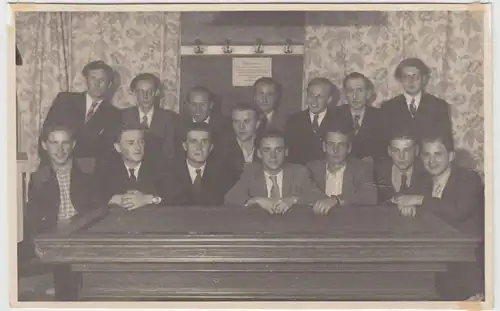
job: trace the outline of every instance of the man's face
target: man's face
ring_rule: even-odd
[[[287,155],[288,151],[285,146],[283,138],[277,137],[270,137],[262,139],[260,143],[258,154],[259,158],[261,158],[265,170],[274,173],[278,173],[282,169],[284,162],[285,158]]]
[[[278,100],[278,95],[277,90],[274,84],[266,83],[258,83],[255,87],[254,99],[256,104],[266,113],[272,111],[275,107]]]
[[[124,162],[136,163],[137,164],[141,162],[144,156],[144,146],[145,148],[144,133],[140,130],[127,130],[122,133],[119,142],[115,143],[115,147],[116,151],[120,153]]]
[[[47,153],[52,163],[58,166],[61,166],[67,163],[70,157],[72,152],[75,145],[74,141],[71,138],[67,131],[61,130],[57,130],[49,134],[47,141],[42,142],[42,146]]]
[[[213,146],[211,142],[210,135],[208,132],[200,130],[192,130],[187,133],[186,140],[183,144],[183,147],[186,152],[187,157],[192,163],[196,163],[201,165],[205,163],[209,155],[212,150]]]
[[[212,102],[210,101],[209,94],[202,92],[192,92],[188,97],[187,107],[190,115],[196,122],[204,122],[208,117],[212,108]]]
[[[149,109],[154,105],[155,99],[158,94],[158,90],[157,90],[154,82],[150,80],[140,80],[136,85],[134,92],[137,100],[137,105],[142,108]]]
[[[422,90],[423,86],[423,77],[422,77],[419,69],[415,67],[403,67],[401,71],[401,81],[404,91],[410,95],[416,95]]]
[[[346,97],[347,101],[353,110],[361,110],[366,105],[369,94],[370,95],[365,84],[365,81],[361,78],[355,78],[353,79],[349,79],[346,83]]]
[[[344,164],[346,161],[347,157],[351,150],[351,145],[348,138],[345,134],[336,132],[328,132],[323,143],[323,150],[325,153],[327,162],[336,166]]]
[[[239,140],[243,142],[247,141],[255,136],[257,129],[259,126],[260,120],[256,114],[256,112],[252,110],[234,110],[232,113],[232,121],[233,129],[235,133]]]
[[[413,164],[418,154],[418,147],[413,140],[409,139],[393,139],[390,144],[388,148],[388,153],[392,160],[395,166],[401,170],[401,171],[405,171],[410,168]]]
[[[331,100],[330,91],[330,87],[324,83],[315,83],[310,85],[307,91],[307,98],[306,98],[309,109],[312,113],[317,114],[325,111],[328,105]]]
[[[428,142],[423,144],[421,154],[421,158],[425,168],[433,176],[438,176],[442,174],[450,165],[454,158],[454,152],[449,152],[441,142],[437,141],[433,142]]]
[[[103,98],[111,85],[111,77],[108,77],[106,73],[103,69],[95,69],[89,71],[86,80],[87,87],[88,93],[92,99],[99,99]]]

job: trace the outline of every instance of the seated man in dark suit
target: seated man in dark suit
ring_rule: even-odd
[[[318,200],[325,198],[325,196],[318,188],[311,179],[309,171],[303,166],[296,164],[285,163],[285,158],[288,151],[285,142],[284,136],[280,131],[271,129],[260,138],[258,154],[263,163],[250,163],[245,167],[240,179],[225,196],[225,203],[246,206],[257,205],[272,214],[284,214],[292,205],[299,204],[313,205]]]
[[[400,129],[409,127],[413,132],[417,140],[421,140],[421,138],[436,133],[443,133],[447,135],[452,135],[452,127],[448,102],[425,92],[425,88],[430,78],[430,70],[419,58],[409,58],[402,61],[397,67],[395,71],[395,77],[401,83],[404,93],[393,98],[382,104],[381,108],[386,142],[390,139],[391,133]]]
[[[228,169],[232,179],[236,182],[239,178],[243,170],[245,164],[259,161],[257,154],[257,130],[260,124],[260,120],[261,110],[255,105],[247,103],[238,103],[232,107],[231,117],[232,117],[233,132],[224,139],[221,144],[214,149],[214,153],[217,158],[221,159]]]
[[[84,214],[99,206],[96,198],[95,161],[75,158],[72,155],[75,143],[71,129],[65,126],[51,125],[44,128],[41,138],[41,146],[47,153],[49,160],[41,164],[36,171],[32,173],[29,185],[27,209],[25,219],[26,240],[31,241],[37,234],[54,229],[59,225],[67,223],[74,216]],[[76,299],[68,294],[72,292],[70,278],[74,277],[67,266],[57,266],[54,271],[54,286],[56,290],[56,301]]]
[[[113,79],[113,69],[102,61],[94,61],[89,63],[83,68],[82,73],[85,78],[87,88],[87,92],[62,92],[58,94],[48,112],[43,127],[45,127],[56,124],[64,124],[74,132],[76,144],[73,152],[75,157],[90,157],[99,160],[104,160],[112,153],[114,138],[121,121],[121,115],[120,110],[111,104],[109,97]],[[41,145],[41,140],[39,146],[39,154],[42,162],[49,160]]]
[[[393,133],[387,151],[391,159],[389,159],[378,162],[375,166],[375,177],[378,190],[378,198],[380,203],[387,203],[392,201],[395,196],[414,194],[422,194],[425,188],[430,183],[430,176],[423,166],[418,156],[419,152],[419,148],[418,143],[408,130],[402,130],[397,132]]]
[[[350,155],[359,158],[374,161],[386,155],[385,148],[385,142],[383,138],[381,117],[379,108],[372,107],[368,104],[372,94],[370,88],[372,84],[368,78],[362,74],[357,72],[352,72],[344,78],[343,85],[348,105],[344,105],[338,106],[333,113],[340,124],[353,131],[352,150]]]
[[[284,113],[279,109],[282,92],[282,86],[277,81],[270,77],[261,77],[255,81],[253,86],[254,96],[254,102],[262,111],[261,120],[259,128],[259,133],[261,134],[270,129],[277,129],[283,131],[285,126],[286,119]]]
[[[159,105],[161,82],[156,76],[150,73],[141,73],[132,80],[130,86],[130,90],[135,94],[136,100],[136,106],[127,108],[122,111],[122,123],[126,126],[138,127],[140,126],[146,130],[146,142],[151,137],[157,145],[156,151],[162,153],[166,159],[173,159],[176,154],[182,151],[181,146],[182,133],[181,124],[177,113],[170,110],[161,108]]]
[[[213,136],[211,138],[214,143],[219,139],[223,139],[231,130],[231,120],[223,115],[219,107],[215,102],[215,97],[213,93],[205,87],[195,86],[189,90],[186,96],[186,101],[185,128],[190,127],[194,123],[207,123]]]
[[[172,199],[175,204],[186,205],[197,205],[201,206],[214,205],[222,205],[224,200],[224,196],[231,186],[231,181],[226,168],[218,158],[211,155],[213,147],[212,140],[212,134],[208,125],[203,123],[196,123],[187,128],[183,145],[186,156],[177,160],[172,172],[169,184],[165,186],[165,190],[170,191]]]
[[[423,138],[421,145],[421,157],[424,167],[432,177],[432,184],[423,195],[416,195],[403,197],[395,201],[404,216],[413,216],[421,210],[426,210],[432,212],[452,226],[462,232],[479,234],[484,237],[484,186],[480,177],[475,171],[469,170],[453,164],[455,154],[452,137],[446,134]],[[479,293],[484,291],[484,252],[482,245],[476,252],[477,259],[475,263],[456,263],[448,266],[448,272],[437,275],[436,286],[443,300],[464,300]]]
[[[376,188],[373,182],[373,166],[355,157],[351,157],[350,154],[352,148],[351,139],[351,132],[339,127],[326,130],[323,142],[323,148],[325,155],[325,159],[311,162],[306,165],[312,173],[312,178],[321,190],[329,197],[319,201],[314,205],[313,210],[316,213],[326,215],[334,206],[367,205],[377,203],[377,193]]]
[[[103,203],[131,210],[152,204],[158,204],[165,201],[160,188],[165,177],[166,170],[166,166],[161,157],[145,156],[145,149],[144,128],[131,127],[123,127],[117,137],[114,146],[116,151],[121,157],[116,161],[111,161],[104,167],[99,169],[102,197]]]
[[[299,164],[305,165],[309,161],[323,159],[322,140],[326,129],[332,126],[337,122],[334,113],[332,102],[337,104],[339,96],[339,92],[337,87],[327,79],[322,77],[312,79],[309,83],[307,89],[307,102],[309,109],[291,115],[287,120],[285,133],[287,142],[289,149],[288,162]]]

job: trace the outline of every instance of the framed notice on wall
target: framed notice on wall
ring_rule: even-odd
[[[245,58],[241,58],[237,57],[232,59],[232,83],[234,87],[239,87],[252,86],[256,80],[262,77],[272,77],[272,57],[267,57],[263,58],[261,57]]]

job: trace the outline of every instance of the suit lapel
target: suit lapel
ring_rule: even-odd
[[[76,104],[77,118],[81,124],[85,124],[86,116],[86,92],[83,92],[79,94],[78,102],[77,100]]]
[[[347,160],[346,167],[344,171],[342,182],[342,194],[347,195],[351,194],[354,190],[355,189],[354,184],[354,171],[352,163],[350,160]]]
[[[285,165],[283,169],[282,192],[282,197],[285,198],[290,196],[293,191],[292,191],[294,180],[292,174],[288,165]]]
[[[155,133],[161,134],[164,130],[161,123],[161,114],[163,112],[158,110],[163,109],[157,106],[155,106],[154,109],[151,122],[149,129],[150,132]]]
[[[262,166],[260,169],[255,172],[254,181],[254,185],[256,193],[255,196],[264,197],[268,197],[267,185],[263,168]]]

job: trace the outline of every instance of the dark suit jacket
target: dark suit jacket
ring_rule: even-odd
[[[224,165],[220,161],[213,157],[209,156],[203,173],[200,192],[197,194],[193,186],[186,161],[186,158],[176,160],[175,164],[172,168],[171,174],[168,183],[164,186],[163,190],[168,192],[163,196],[171,197],[172,204],[198,206],[203,206],[222,205],[224,202],[224,196],[232,185],[230,177],[225,169]]]
[[[362,125],[354,137],[353,135],[351,155],[358,158],[371,157],[375,160],[387,156],[387,146],[383,138],[381,112],[379,108],[367,106],[365,112]],[[342,124],[342,127],[351,130],[353,129],[353,119],[350,107],[349,105],[342,105],[335,108],[334,113],[333,113],[338,123]]]
[[[283,185],[282,194],[283,198],[294,196],[299,197],[299,204],[303,204],[312,205],[317,201],[326,197],[324,193],[317,187],[311,179],[309,171],[303,166],[296,164],[285,163],[283,170]],[[268,193],[265,178],[263,164],[254,163],[246,165],[240,179],[225,196],[225,200],[226,204],[243,205],[252,197],[268,197]]]
[[[155,149],[162,153],[167,159],[172,159],[180,153],[182,152],[182,146],[183,134],[182,125],[176,112],[159,107],[155,107],[150,127],[147,132],[147,136],[151,136],[155,144],[160,144]],[[130,107],[122,110],[122,124],[134,126],[139,126],[141,122],[139,115],[139,111],[138,107]]]
[[[288,162],[305,165],[308,162],[325,158],[322,148],[322,142],[323,136],[326,130],[337,122],[337,119],[334,114],[335,109],[328,109],[326,114],[316,134],[312,129],[312,124],[310,119],[309,110],[302,111],[291,115],[288,119],[285,132],[286,140],[289,149],[288,158]]]
[[[163,197],[163,193],[161,188],[168,172],[169,168],[167,161],[162,161],[161,157],[154,157],[150,155],[145,155],[140,167],[136,182],[131,182],[128,173],[127,169],[120,157],[116,152],[113,157],[114,160],[107,163],[99,168],[99,181],[102,204],[107,204],[113,195],[123,194],[130,190],[137,190],[145,194],[149,194],[161,196],[165,204],[171,199],[167,197]]]
[[[405,99],[404,95],[397,96],[389,100],[382,104],[381,110],[383,121],[384,129],[387,145],[392,133],[403,128],[409,128],[418,140],[431,134],[447,134],[451,135],[452,131],[452,127],[449,109],[447,102],[435,96],[424,92],[422,95],[419,107],[414,118],[412,117]]]
[[[366,163],[359,159],[353,157],[348,159],[344,173],[342,187],[342,193],[338,197],[348,205],[368,205],[377,203],[377,193],[376,188],[373,182],[373,169],[371,163]],[[325,192],[326,186],[326,160],[317,160],[306,164],[312,174],[312,177],[315,182],[322,191]]]
[[[37,234],[53,228],[57,225],[60,201],[60,189],[56,173],[50,164],[41,164],[36,171],[32,173],[28,188],[28,196],[27,211],[25,217],[26,222],[25,226],[28,237],[32,237]],[[95,175],[95,161],[88,161],[85,159],[74,159],[71,172],[70,183],[70,194],[72,203],[78,214],[87,212],[99,206],[96,195],[97,191]]]
[[[380,203],[386,202],[397,193],[392,183],[392,170],[393,164],[391,160],[379,161],[375,166],[375,178],[378,190],[378,198]],[[412,175],[410,181],[410,185],[404,192],[404,194],[408,194],[423,195],[431,182],[431,177],[422,165],[421,161],[417,158],[414,163]]]
[[[69,92],[61,92],[56,96],[44,122],[44,127],[50,125],[65,125],[71,128],[75,132],[76,143],[74,153],[74,157],[95,157],[101,159],[107,158],[113,150],[113,144],[121,123],[121,114],[120,110],[112,105],[109,101],[105,100],[100,104],[96,112],[89,122],[85,123],[86,113],[86,92],[79,93]],[[42,161],[47,163],[48,158],[39,141],[39,153]]]
[[[283,111],[282,109],[277,108],[274,112],[270,122],[269,123],[265,115],[262,115],[261,122],[258,131],[259,134],[263,134],[266,130],[275,129],[282,131],[286,130],[285,129],[287,117]]]

